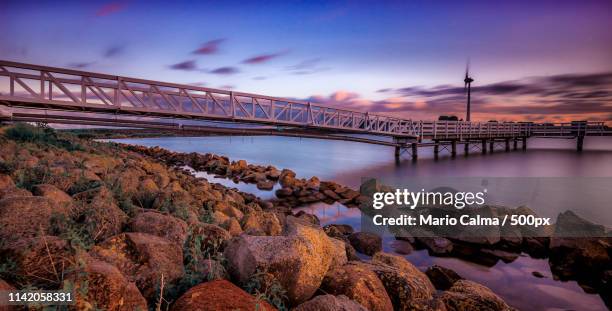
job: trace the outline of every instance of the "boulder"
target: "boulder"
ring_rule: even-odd
[[[344,191],[338,192],[340,193],[337,192],[342,198],[348,201],[350,201],[360,196],[360,193],[357,191],[353,190],[349,188],[346,188],[342,190]]]
[[[10,176],[4,174],[0,174],[0,189],[11,188],[15,187],[15,185],[13,181]]]
[[[444,303],[448,311],[465,311],[478,310],[505,311],[516,310],[511,307],[502,299],[494,293],[489,288],[474,282],[466,280],[459,280],[447,291],[441,294],[440,298]]]
[[[184,244],[187,237],[187,222],[172,216],[162,214],[158,212],[147,211],[138,214],[127,224],[128,231],[146,233],[165,238],[180,245]]]
[[[368,311],[363,306],[356,302],[343,295],[336,296],[327,294],[328,295],[320,295],[315,297],[308,301],[301,304],[292,310],[294,311]]]
[[[333,191],[329,189],[327,189],[323,191],[323,195],[324,194],[331,199],[335,201],[338,201],[342,198]]]
[[[333,243],[321,229],[313,227],[293,217],[289,216],[282,236],[253,236],[244,234],[230,240],[224,252],[229,272],[233,279],[240,283],[245,284],[257,272],[264,272],[272,275],[286,291],[289,302],[294,305],[304,302],[314,294],[333,261],[332,257],[336,255],[337,249]]]
[[[87,261],[83,267],[67,275],[63,285],[74,289],[75,297],[75,308],[81,310],[116,310],[120,311],[143,310],[147,310],[147,302],[134,283],[129,281],[116,267],[110,264],[99,260],[92,259]]]
[[[33,195],[45,197],[49,199],[55,203],[59,205],[65,205],[70,206],[73,202],[72,197],[63,191],[52,185],[48,184],[39,184],[34,187],[32,191]]]
[[[351,262],[346,265],[328,271],[321,285],[321,289],[326,293],[334,295],[344,295],[360,304],[368,310],[373,311],[390,311],[394,309],[390,298],[387,293],[383,284],[376,274],[370,270],[369,266],[358,262]]]
[[[86,229],[91,237],[96,241],[102,241],[114,235],[121,233],[124,226],[129,218],[116,204],[112,192],[107,188],[103,186],[81,192],[74,195],[73,197],[78,203],[76,212],[79,216],[79,221],[84,224]]]
[[[610,258],[612,247],[612,239],[606,237],[606,231],[605,227],[590,222],[579,217],[570,211],[566,211],[558,216],[553,237],[550,239],[549,250],[549,257],[551,269],[555,275],[564,280],[577,277],[583,279],[600,279],[603,271],[609,269],[612,258]]]
[[[453,243],[448,239],[441,237],[417,237],[416,240],[427,248],[430,254],[440,256],[449,255],[453,250]]]
[[[318,191],[320,187],[320,181],[316,176],[312,176],[307,182],[306,181],[305,188]]]
[[[274,167],[269,167],[269,168],[266,172],[268,179],[274,180],[278,180],[281,174],[281,171],[280,171]]]
[[[220,212],[230,217],[234,217],[238,219],[239,221],[244,216],[243,212],[237,208],[232,204],[230,204],[224,201],[218,201],[214,203],[214,205],[213,210],[216,212]]]
[[[67,217],[69,211],[64,207],[55,205],[50,199],[43,197],[12,197],[0,200],[0,240],[7,242],[18,239],[35,237],[42,233],[47,234],[51,232],[52,219],[57,215],[61,215]]]
[[[0,199],[5,199],[19,197],[31,197],[32,193],[25,189],[14,187],[9,187],[7,188],[0,188]]]
[[[367,265],[369,269],[375,273],[380,279],[396,310],[412,310],[411,307],[418,302],[428,301],[432,299],[435,292],[434,288],[427,276],[404,258],[400,256],[379,252],[374,255],[370,264]]]
[[[433,265],[426,270],[426,274],[434,285],[436,289],[441,290],[447,290],[451,288],[455,282],[464,279],[454,271],[450,269],[437,265]]]
[[[262,211],[254,211],[249,213],[243,218],[242,223],[242,228],[244,232],[250,235],[278,235],[281,233],[282,229],[281,223],[276,214],[272,212]]]
[[[587,220],[581,218],[571,211],[565,211],[567,212],[560,213],[557,218],[554,229],[554,237],[564,238],[565,237],[601,237],[606,236],[606,228],[602,225],[595,224]]]
[[[332,249],[332,261],[330,264],[330,268],[328,269],[333,269],[333,268],[345,265],[348,261],[347,251],[346,249],[346,245],[344,241],[333,238],[329,238],[329,239],[332,243],[333,248]]]
[[[314,225],[320,225],[320,221],[318,217],[317,216],[313,214],[307,213],[304,211],[300,211],[294,215],[296,217],[301,219]]]
[[[232,217],[223,223],[221,226],[228,231],[228,232],[232,237],[237,236],[243,233],[243,231],[241,227],[239,222],[234,218]]]
[[[271,190],[274,188],[275,182],[273,181],[261,180],[263,181],[258,181],[256,187],[260,190]]]
[[[353,228],[349,225],[343,224],[331,224],[323,227],[323,230],[331,237],[339,238],[343,239],[354,232]]]
[[[166,286],[170,286],[183,276],[183,259],[181,246],[166,239],[150,234],[133,232],[135,233],[124,233],[110,238],[98,245],[94,246],[90,253],[95,258],[109,263],[114,265],[126,276],[128,280],[135,283],[147,300],[152,301],[157,297],[157,293],[162,274],[163,274]]]
[[[276,190],[275,195],[279,198],[283,198],[288,197],[293,195],[293,190],[289,187],[283,187],[283,188]]]
[[[206,311],[229,310],[253,310],[270,311],[277,310],[265,301],[256,298],[250,295],[243,290],[226,280],[218,280],[204,283],[191,288],[174,303],[171,308],[172,311]]]
[[[159,187],[155,181],[151,178],[145,178],[144,180],[140,181],[138,188],[138,192],[150,195],[155,195],[160,191]]]
[[[401,240],[397,240],[393,241],[392,246],[393,250],[398,254],[403,255],[407,255],[411,253],[414,249],[412,245],[409,242]]]
[[[22,282],[38,287],[47,288],[53,288],[58,286],[61,282],[63,274],[67,272],[77,260],[69,244],[64,240],[55,236],[42,235],[30,238],[22,238],[6,246],[2,255],[15,265],[11,273],[13,275],[18,275],[22,278]]]
[[[382,250],[382,241],[381,237],[373,233],[367,232],[357,232],[348,236],[350,243],[358,252],[371,256],[378,252]]]

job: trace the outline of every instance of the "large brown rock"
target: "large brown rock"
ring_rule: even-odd
[[[0,188],[0,199],[4,199],[18,197],[31,197],[32,193],[25,189],[14,187],[9,187],[7,188]]]
[[[380,252],[374,255],[371,262],[368,266],[380,279],[393,303],[395,310],[412,310],[414,305],[427,301],[432,299],[435,292],[434,287],[426,275],[409,262],[403,257]]]
[[[265,272],[271,274],[286,291],[290,304],[294,305],[304,302],[314,294],[331,264],[336,248],[333,243],[321,229],[312,226],[293,217],[287,217],[287,223],[283,236],[252,236],[244,234],[231,240],[226,248],[224,253],[230,274],[236,281],[244,284],[257,272]]]
[[[59,205],[65,205],[69,206],[73,203],[72,197],[63,191],[52,185],[48,184],[41,184],[35,186],[32,191],[33,194],[37,196],[42,196],[47,198]]]
[[[155,299],[162,274],[164,275],[164,279],[167,286],[171,285],[183,276],[183,259],[181,246],[168,240],[152,235],[144,233],[124,233],[119,235],[111,237],[93,248],[89,253],[95,258],[107,262],[116,266],[130,281],[135,282],[137,286],[141,291],[146,299],[151,300]]]
[[[579,217],[570,211],[559,214],[556,222],[554,236],[550,239],[549,252],[551,269],[555,275],[563,279],[577,278],[586,279],[600,279],[604,270],[610,269],[612,259],[610,255],[612,252],[612,238],[606,237],[606,231],[605,227],[590,222]]]
[[[382,241],[381,237],[373,233],[367,232],[357,232],[347,236],[351,244],[358,252],[371,256],[378,252],[382,250]]]
[[[11,272],[12,275],[19,276],[23,282],[36,286],[44,288],[53,288],[58,286],[61,282],[63,276],[78,260],[77,256],[73,253],[71,247],[66,241],[54,236],[43,235],[36,237],[20,239],[8,245],[0,255],[14,263],[15,267]]]
[[[238,219],[239,220],[243,219],[244,213],[233,205],[228,203],[224,201],[218,201],[214,203],[214,208],[213,208],[215,212],[220,212],[224,214],[229,217],[233,217]]]
[[[8,242],[18,239],[34,237],[43,234],[48,234],[51,230],[52,220],[55,215],[62,215],[67,217],[68,211],[65,207],[55,205],[50,199],[43,197],[12,197],[0,200],[0,240]]]
[[[239,222],[234,218],[230,218],[221,225],[223,228],[227,230],[232,237],[237,236],[243,233],[243,231],[241,227]]]
[[[265,301],[257,299],[233,284],[225,280],[218,280],[200,284],[190,289],[177,300],[172,306],[171,311],[206,311],[229,310],[253,310],[270,311],[277,310]]]
[[[11,188],[16,186],[10,176],[4,174],[0,174],[0,189]]]
[[[392,302],[385,289],[383,284],[376,274],[372,271],[368,265],[357,262],[351,262],[346,265],[331,270],[326,274],[320,288],[326,293],[334,295],[344,295],[359,303],[367,309],[373,311],[389,311],[393,310]]]
[[[444,303],[448,311],[467,311],[478,310],[504,311],[516,310],[511,307],[502,299],[494,293],[489,288],[474,282],[466,280],[459,280],[447,291],[446,291],[439,297]]]
[[[301,304],[292,310],[295,311],[366,311],[368,310],[358,303],[349,299],[349,298],[343,295],[336,296],[332,295],[321,295],[317,296],[310,300]]]
[[[143,310],[147,310],[147,305],[146,301],[134,283],[127,280],[125,276],[114,266],[108,263],[99,260],[91,259],[86,262],[83,267],[67,275],[65,282],[65,286],[69,286],[74,289],[76,305],[74,306],[79,310],[114,310],[120,311]]]
[[[252,211],[245,216],[242,221],[242,228],[246,234],[253,235],[260,235],[258,236],[266,235],[271,236],[278,235],[282,232],[282,227],[281,223],[276,214],[272,212],[262,211]]]
[[[96,188],[81,192],[74,195],[73,197],[78,203],[76,212],[79,216],[80,220],[91,237],[96,241],[102,241],[114,235],[119,234],[129,218],[116,204],[112,192],[107,188],[102,186]]]
[[[455,282],[464,279],[453,270],[437,265],[433,265],[427,269],[425,273],[429,278],[436,289],[443,290],[447,290],[451,288]]]
[[[186,222],[173,216],[166,215],[156,212],[148,211],[137,214],[128,224],[129,231],[146,233],[155,235],[167,239],[180,245],[184,244],[187,237],[187,230],[188,226]]]

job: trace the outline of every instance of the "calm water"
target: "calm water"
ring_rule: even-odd
[[[386,184],[400,184],[404,181],[416,178],[429,178],[437,176],[474,177],[612,177],[612,138],[590,137],[585,140],[585,150],[581,153],[576,153],[574,140],[530,139],[528,151],[504,152],[500,150],[492,154],[482,155],[475,151],[467,157],[462,156],[462,147],[455,160],[444,154],[436,161],[430,149],[419,149],[419,160],[413,163],[406,154],[398,163],[394,160],[392,148],[358,143],[282,137],[164,137],[166,138],[124,139],[120,142],[150,146],[158,146],[180,152],[208,152],[227,156],[231,159],[244,159],[251,163],[292,169],[301,177],[317,176],[323,180],[332,180],[358,189],[362,177],[374,177],[382,179]],[[494,267],[487,267],[453,258],[429,257],[426,251],[414,251],[405,257],[423,270],[436,263],[453,269],[466,278],[485,284],[513,305],[523,310],[607,310],[599,296],[585,293],[575,282],[561,282],[553,280],[547,260],[535,259],[523,255],[508,265],[500,261]],[[348,209],[340,205],[315,204],[304,209],[319,216],[323,224],[336,223],[351,224],[356,230],[360,228],[360,214],[358,209]],[[609,226],[612,222],[612,214],[596,199],[592,202],[583,202],[571,208],[583,217]],[[554,216],[565,209],[562,203],[571,200],[571,196],[559,196],[554,193],[558,200],[549,200],[530,207],[545,216]],[[210,180],[267,198],[273,197],[273,192],[257,190],[254,185],[238,184],[199,172],[197,174]],[[593,191],[593,197],[602,199],[600,193],[608,193],[606,186],[590,185],[581,191]],[[398,242],[386,237],[384,249],[393,252]],[[532,271],[540,271],[546,278],[532,277]],[[516,202],[508,201],[506,205],[513,206],[523,204],[518,197]],[[566,193],[572,189],[555,189],[560,193]]]

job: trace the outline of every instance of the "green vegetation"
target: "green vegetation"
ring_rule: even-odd
[[[271,274],[258,268],[255,273],[250,277],[248,282],[243,285],[243,289],[253,295],[259,300],[265,300],[279,310],[283,311],[288,309],[286,305],[287,299],[287,292],[277,279]]]
[[[24,123],[17,123],[12,126],[8,127],[5,132],[5,136],[10,139],[21,142],[26,142],[51,145],[56,147],[65,149],[69,151],[83,151],[84,147],[78,143],[72,141],[72,140],[60,137],[56,131],[43,123],[39,123],[37,127]]]

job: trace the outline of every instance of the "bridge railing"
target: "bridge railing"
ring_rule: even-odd
[[[303,101],[193,86],[117,76],[74,70],[4,61],[0,61],[0,101],[16,105],[80,111],[106,112],[226,121],[236,121],[283,126],[295,126],[343,131],[351,133],[362,133],[395,136],[415,136],[413,123],[409,120],[345,109],[340,109]]]
[[[552,137],[556,136],[563,137],[591,136],[602,135],[606,135],[609,131],[604,122],[584,121],[573,121],[575,122],[553,123],[549,123],[533,124],[531,125],[533,136],[541,136]]]
[[[511,122],[507,123],[489,122],[444,121],[415,121],[417,136],[424,138],[438,140],[460,140],[486,138],[502,138],[523,137],[530,136],[531,132],[531,128],[530,123],[517,123]]]

